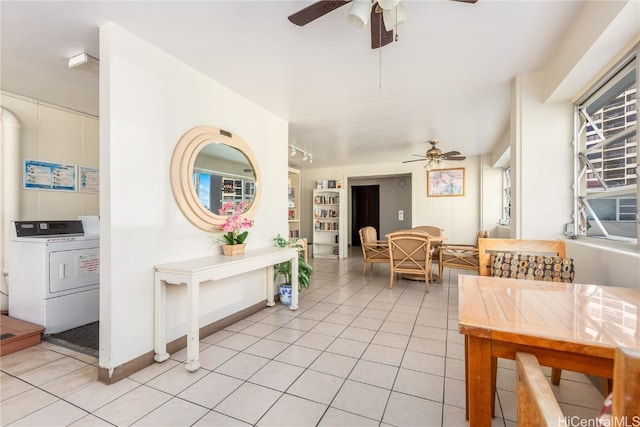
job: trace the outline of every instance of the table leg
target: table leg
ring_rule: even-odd
[[[291,275],[292,281],[292,294],[291,301],[290,310],[297,310],[298,308],[299,291],[298,288],[299,285],[298,280],[298,253],[291,259],[292,267]]]
[[[495,416],[496,396],[497,392],[496,390],[497,384],[497,358],[492,356],[491,361],[491,415],[493,419]]]
[[[154,281],[154,350],[155,354],[153,359],[157,362],[162,362],[168,359],[169,355],[166,350],[166,283],[155,276]]]
[[[272,265],[267,267],[267,303],[266,305],[270,307],[275,305],[274,295],[276,291],[275,287],[274,274],[274,266]]]
[[[188,305],[188,309],[187,313],[188,317],[187,346],[187,358],[186,369],[191,372],[195,371],[200,367],[199,358],[199,289],[200,283],[190,281],[187,283]]]
[[[465,372],[465,418],[468,422],[469,418],[469,373],[468,362],[469,358],[468,351],[468,335],[465,334],[464,339],[465,339],[464,348]]]
[[[470,427],[491,427],[491,391],[491,340],[478,337],[472,335],[468,335],[467,342],[467,360],[466,358],[468,381],[467,398]]]

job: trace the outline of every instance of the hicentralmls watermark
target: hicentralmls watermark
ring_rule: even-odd
[[[629,417],[625,416],[619,417],[603,416],[596,418],[586,419],[576,416],[568,416],[561,419],[558,426],[565,427],[640,427],[640,416],[636,415]]]

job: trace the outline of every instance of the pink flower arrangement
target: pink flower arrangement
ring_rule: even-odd
[[[243,244],[248,235],[248,231],[241,231],[247,228],[249,228],[253,225],[253,221],[241,215],[248,207],[248,201],[242,201],[234,206],[234,202],[225,202],[219,210],[219,214],[228,217],[220,227],[221,231],[225,232],[223,238],[225,243],[230,245]]]

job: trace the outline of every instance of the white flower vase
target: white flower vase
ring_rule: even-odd
[[[288,306],[291,304],[292,292],[292,288],[291,284],[288,284],[284,283],[279,285],[279,294],[280,302],[284,305]]]

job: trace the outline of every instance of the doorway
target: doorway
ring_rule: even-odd
[[[368,226],[373,226],[378,234],[380,231],[380,185],[364,185],[362,186],[351,186],[351,200],[352,198],[351,214],[352,246],[360,246],[359,230],[363,227]]]

